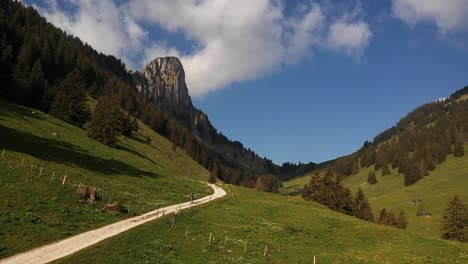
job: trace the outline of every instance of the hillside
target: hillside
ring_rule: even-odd
[[[0,199],[2,203],[0,213],[1,230],[0,235],[0,258],[97,227],[101,226],[166,205],[188,201],[193,191],[199,197],[213,192],[205,183],[209,173],[179,149],[174,151],[170,142],[156,133],[140,122],[140,130],[129,138],[120,136],[117,148],[108,147],[88,138],[86,131],[61,121],[37,110],[20,106],[0,100],[0,161]],[[76,192],[86,186],[96,188],[97,201],[89,205]],[[100,210],[109,203],[120,202],[123,208],[122,212],[107,213]],[[145,144],[145,137],[152,137],[151,145]],[[67,175],[64,186],[61,180]]]
[[[372,142],[366,142],[359,151],[327,164],[343,177],[342,184],[355,194],[361,187],[372,206],[374,217],[378,218],[380,211],[384,208],[397,213],[401,210],[405,211],[409,221],[408,230],[417,234],[436,237],[440,236],[440,229],[443,211],[446,207],[450,199],[457,195],[464,201],[468,201],[468,171],[467,142],[468,138],[466,134],[468,115],[467,87],[454,93],[446,99],[422,105],[404,117],[393,127],[377,135]],[[280,193],[287,195],[300,195],[302,189],[309,181],[310,175],[293,179],[284,183]],[[373,185],[367,182],[369,173],[375,173],[377,177],[377,183]],[[433,214],[424,217],[416,215],[422,213]]]
[[[364,191],[373,209],[374,216],[377,217],[381,209],[385,208],[398,213],[402,208],[406,213],[409,223],[407,230],[424,236],[439,237],[443,210],[445,209],[449,201],[454,195],[458,195],[464,201],[468,201],[468,195],[466,187],[468,184],[468,156],[457,158],[450,156],[432,172],[422,180],[408,187],[404,187],[403,175],[399,174],[397,170],[392,170],[390,174],[382,177],[381,172],[376,173],[378,183],[374,185],[370,185],[367,181],[368,172],[373,171],[373,167],[361,170],[355,175],[349,176],[342,181],[343,185],[349,188],[355,194],[359,187]],[[283,183],[283,188],[279,191],[284,195],[300,195],[303,186],[308,183],[310,179],[310,174],[302,177],[298,177]],[[416,216],[420,207],[419,203],[414,204],[410,203],[415,199],[421,199],[427,205],[432,217],[418,217]],[[468,145],[465,145],[465,151],[468,151]]]
[[[156,58],[140,71],[131,72],[120,59],[98,52],[75,36],[70,35],[48,22],[32,7],[28,7],[17,1],[0,0],[0,46],[2,53],[0,60],[0,96],[10,101],[49,113],[52,103],[57,97],[57,87],[73,70],[79,70],[85,84],[87,94],[93,98],[115,95],[119,98],[121,108],[138,118],[152,129],[186,151],[189,156],[210,171],[218,166],[220,178],[232,184],[254,187],[257,179],[261,174],[273,174],[278,177],[296,175],[304,167],[299,165],[280,167],[267,158],[260,157],[253,151],[243,146],[241,142],[231,140],[212,126],[207,115],[193,106],[185,81],[185,73],[179,59],[172,57]]]
[[[112,238],[55,263],[87,263],[95,261],[102,263],[281,263],[311,263],[315,255],[318,263],[465,263],[468,259],[468,245],[432,238],[425,238],[399,229],[373,224],[334,212],[314,203],[304,201],[298,197],[288,197],[249,190],[245,188],[226,185],[221,186],[228,191],[228,196],[221,201],[198,208],[194,208],[175,217],[175,229],[171,229],[172,215],[167,216],[161,221],[156,221],[132,230],[118,237]],[[208,243],[211,232],[212,242]]]
[[[408,230],[417,234],[430,236],[439,237],[443,213],[449,201],[457,194],[465,203],[468,201],[468,194],[467,190],[468,182],[468,155],[461,158],[449,157],[432,172],[422,180],[413,185],[406,187],[402,187],[403,183],[403,175],[398,174],[397,170],[393,170],[390,175],[381,176],[381,173],[377,173],[377,177],[378,183],[370,186],[367,182],[367,175],[372,168],[361,170],[358,174],[348,177],[343,180],[343,184],[355,192],[361,187],[369,199],[376,217],[382,208],[396,212],[402,209],[405,211],[409,221]],[[433,215],[430,217],[418,217],[417,214],[422,210],[421,206],[427,207],[427,211]],[[424,205],[419,202],[414,203],[415,200],[421,200]],[[465,145],[465,151],[468,151],[468,145]]]

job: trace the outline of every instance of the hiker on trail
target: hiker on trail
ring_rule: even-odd
[[[193,192],[191,195],[191,203],[192,205],[195,199],[195,196]]]

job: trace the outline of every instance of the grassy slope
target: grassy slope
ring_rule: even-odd
[[[188,200],[193,191],[200,197],[213,192],[205,183],[208,172],[198,165],[180,150],[172,152],[170,142],[160,136],[141,123],[139,132],[131,138],[120,137],[117,148],[110,148],[88,138],[85,130],[77,128],[47,115],[42,112],[0,101],[0,154],[5,147],[6,153],[0,160],[0,258],[21,251],[78,233],[163,206]],[[79,184],[96,187],[99,196],[104,196],[104,201],[96,204],[85,204],[75,192]],[[130,214],[117,213],[113,214],[104,213],[100,210],[108,201],[114,202],[118,201],[130,209]],[[154,139],[151,146],[145,144],[144,140],[147,135]],[[68,174],[65,186],[60,183],[64,174]],[[51,132],[57,132],[60,137],[53,137]],[[44,168],[39,179],[40,167]],[[23,167],[19,166],[24,158]],[[51,177],[54,171],[55,179]]]
[[[370,169],[362,170],[356,175],[349,177],[343,181],[344,185],[348,186],[355,192],[360,186],[367,195],[376,215],[384,208],[397,212],[402,208],[407,214],[409,222],[408,230],[420,234],[431,236],[440,236],[440,224],[443,219],[442,215],[450,199],[457,195],[466,203],[468,203],[468,154],[463,157],[457,159],[450,155],[446,161],[440,165],[424,179],[409,187],[403,187],[403,175],[399,175],[394,171],[389,175],[382,177],[380,172],[377,173],[377,177],[378,183],[374,185],[367,184],[367,175]],[[416,197],[422,199],[429,207],[432,217],[416,217],[419,205],[409,203]],[[468,151],[468,149],[465,145],[465,151]]]
[[[468,245],[464,244],[419,236],[403,230],[366,222],[328,210],[320,205],[305,201],[299,197],[288,197],[232,186],[222,185],[228,192],[227,197],[199,208],[193,208],[189,211],[183,211],[180,216],[175,216],[175,230],[170,227],[174,216],[168,215],[163,220],[149,223],[98,244],[59,261],[56,263],[89,263],[93,262],[106,263],[311,263],[314,255],[319,263],[464,263],[468,260]],[[211,232],[215,239],[211,244],[207,243]],[[267,256],[263,257],[265,246],[269,246]],[[184,235],[189,226],[188,237]],[[224,248],[226,235],[228,239]]]
[[[406,212],[409,222],[408,230],[415,233],[428,236],[436,237],[440,237],[440,225],[442,218],[443,211],[446,207],[449,201],[455,195],[459,195],[464,202],[468,204],[468,154],[463,157],[457,158],[448,155],[447,161],[437,166],[437,168],[422,180],[413,185],[408,187],[404,187],[403,175],[399,174],[396,170],[393,170],[391,175],[382,177],[380,171],[376,172],[378,183],[370,186],[367,182],[367,175],[374,168],[361,169],[358,174],[345,178],[343,184],[351,189],[354,194],[360,186],[363,190],[372,206],[375,217],[377,217],[383,207],[397,213],[402,209]],[[420,197],[428,205],[433,217],[423,218],[416,216],[419,205],[415,205],[408,203],[415,197]],[[283,194],[288,194],[293,189],[300,188],[309,181],[309,176],[304,176],[284,183],[285,187],[281,190]],[[465,152],[468,153],[468,146],[465,146]]]

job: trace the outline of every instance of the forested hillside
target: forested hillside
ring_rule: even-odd
[[[101,97],[116,97],[122,110],[140,119],[154,130],[174,142],[174,148],[182,148],[195,160],[210,171],[214,170],[218,177],[229,183],[251,187],[263,188],[265,182],[270,182],[276,187],[280,185],[278,177],[295,175],[304,169],[303,165],[288,164],[284,167],[279,167],[267,158],[260,158],[252,151],[247,149],[239,142],[233,142],[213,128],[217,142],[237,148],[235,155],[249,155],[260,161],[251,166],[239,163],[234,156],[225,156],[211,145],[200,139],[197,131],[162,111],[160,107],[139,94],[133,83],[132,74],[120,59],[97,52],[93,48],[49,23],[31,7],[26,7],[20,2],[8,0],[0,0],[0,71],[0,96],[19,104],[39,109],[71,123],[67,118],[62,118],[58,111],[53,111],[53,105],[65,105],[62,95],[75,88],[67,87],[66,79],[74,73],[80,81],[84,94],[97,99]],[[89,119],[89,114],[82,113],[77,124],[84,125]],[[274,181],[258,180],[268,178],[268,174],[274,175]],[[69,100],[75,100],[77,96],[83,98],[83,93],[79,93]]]
[[[468,100],[463,99],[468,92],[468,86],[452,94],[449,98],[425,104],[417,108],[399,121],[395,126],[384,131],[375,137],[372,142],[365,142],[362,148],[351,155],[338,159],[333,166],[343,177],[358,173],[360,168],[368,168],[373,165],[375,170],[381,170],[383,176],[389,174],[391,169],[397,168],[400,173],[404,174],[404,184],[408,186],[414,184],[436,168],[436,166],[446,160],[447,155],[452,154],[456,157],[464,156],[463,144],[468,142]]]

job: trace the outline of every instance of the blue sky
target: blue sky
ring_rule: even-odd
[[[464,0],[445,1],[441,0],[345,1],[250,1],[186,0],[167,0],[113,1],[79,0],[49,1],[24,1],[38,7],[40,12],[56,25],[83,39],[99,50],[120,57],[133,69],[137,69],[156,56],[175,55],[180,57],[186,69],[187,83],[195,105],[207,113],[215,127],[224,134],[278,163],[287,161],[320,162],[348,154],[358,149],[365,140],[371,140],[376,134],[393,125],[407,113],[419,105],[446,96],[468,84],[468,3]]]

